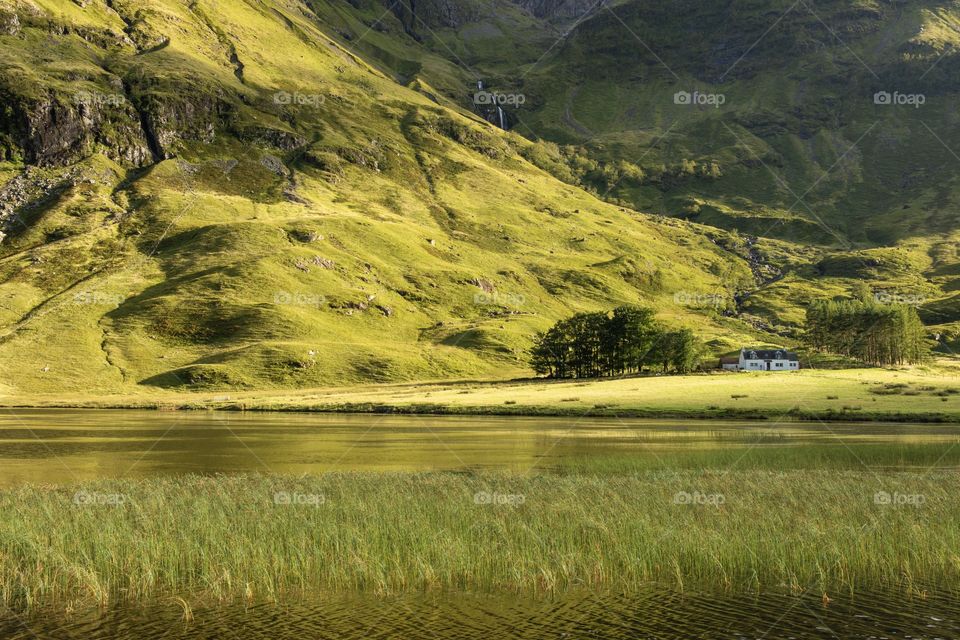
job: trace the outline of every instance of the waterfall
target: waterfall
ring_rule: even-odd
[[[504,130],[506,130],[506,118],[504,110],[501,106],[496,106],[496,120],[494,123],[499,122],[499,127]],[[486,107],[475,107],[475,110],[482,115],[486,120],[491,121],[490,113]],[[479,79],[476,82],[478,92],[484,92],[484,84],[483,80]],[[485,102],[479,102],[475,104],[490,104]]]

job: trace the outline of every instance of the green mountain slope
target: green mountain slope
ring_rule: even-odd
[[[117,391],[140,385],[171,387],[290,387],[378,380],[496,375],[521,371],[530,335],[572,312],[630,302],[654,303],[668,323],[697,325],[719,350],[771,337],[744,320],[718,314],[711,294],[727,302],[733,290],[755,288],[756,253],[736,234],[683,221],[654,217],[604,202],[582,189],[563,183],[530,162],[532,143],[517,135],[500,131],[430,86],[428,73],[398,79],[392,66],[354,46],[314,4],[285,0],[260,1],[4,0],[0,4],[0,156],[0,219],[5,237],[0,245],[0,361],[5,362],[3,386],[21,391]],[[457,69],[424,48],[424,68],[455,76]],[[771,242],[765,251],[788,260],[800,250]],[[359,9],[340,9],[344,23],[356,24]],[[396,47],[413,49],[407,33]]]
[[[958,176],[960,169],[960,135],[955,106],[960,95],[960,6],[954,2],[913,0],[907,2],[738,0],[707,3],[684,0],[668,3],[622,0],[608,3],[519,2],[523,18],[509,22],[510,9],[478,3],[470,18],[460,23],[430,19],[435,5],[421,6],[415,34],[394,33],[398,57],[416,39],[423,41],[420,51],[460,67],[460,87],[449,92],[469,108],[472,79],[482,77],[490,89],[525,98],[520,106],[505,105],[510,128],[542,143],[526,156],[557,176],[622,205],[751,235],[785,277],[749,298],[741,309],[774,323],[794,321],[804,301],[815,292],[830,294],[865,279],[878,294],[922,302],[924,316],[941,334],[957,335],[960,307],[955,296],[960,283]],[[449,87],[447,70],[437,83]]]

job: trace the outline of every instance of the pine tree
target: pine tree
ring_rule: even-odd
[[[809,305],[806,315],[806,340],[811,347],[819,351],[827,351],[852,357],[869,364],[884,366],[907,363],[918,363],[925,359],[928,349],[926,344],[924,327],[915,308],[905,305],[886,305],[877,303],[867,288],[860,288],[855,293],[859,299],[851,300],[815,300]]]

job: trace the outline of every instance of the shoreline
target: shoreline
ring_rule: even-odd
[[[816,411],[791,410],[783,411],[750,409],[692,410],[686,411],[636,408],[618,409],[597,408],[584,410],[547,406],[494,407],[490,406],[456,406],[437,404],[396,405],[372,403],[358,403],[315,405],[189,401],[181,403],[150,400],[123,402],[102,402],[94,400],[89,402],[19,403],[0,403],[0,410],[103,410],[120,411],[127,410],[150,411],[201,411],[364,415],[506,417],[531,418],[585,418],[679,420],[730,420],[790,422],[911,423],[960,424],[960,414],[933,412],[906,412]]]

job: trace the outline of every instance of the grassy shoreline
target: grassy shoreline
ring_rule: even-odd
[[[318,476],[231,476],[102,481],[69,488],[32,486],[0,491],[0,604],[16,610],[147,601],[160,596],[187,600],[283,599],[285,595],[315,591],[392,593],[429,590],[542,592],[582,587],[626,591],[660,585],[673,589],[782,590],[833,593],[880,587],[913,590],[930,583],[946,590],[960,590],[960,530],[951,525],[960,515],[955,472],[877,474],[860,471],[754,470],[731,473],[697,470],[608,475],[581,472],[551,475],[432,473],[335,473]],[[877,491],[892,496],[922,496],[911,503],[877,502]]]
[[[798,421],[919,423],[960,424],[960,414],[946,413],[904,412],[898,413],[878,412],[874,413],[825,411],[821,412],[793,411],[789,412],[727,409],[718,411],[625,410],[566,410],[552,406],[498,407],[477,406],[413,405],[401,406],[363,403],[335,405],[286,406],[278,405],[217,404],[198,402],[175,403],[152,401],[138,401],[118,403],[103,402],[81,403],[44,403],[0,404],[1,409],[63,409],[92,410],[98,409],[168,411],[199,411],[316,413],[393,415],[524,417],[642,419],[693,420],[736,420],[785,422]]]
[[[176,410],[275,411],[463,415],[705,419],[871,421],[960,423],[960,367],[954,365],[931,368],[889,369],[815,370],[786,373],[705,374],[681,376],[654,376],[596,380],[573,380],[447,381],[317,389],[201,392],[137,391],[126,395],[90,396],[83,393],[51,395],[0,394],[0,408],[98,408]]]

